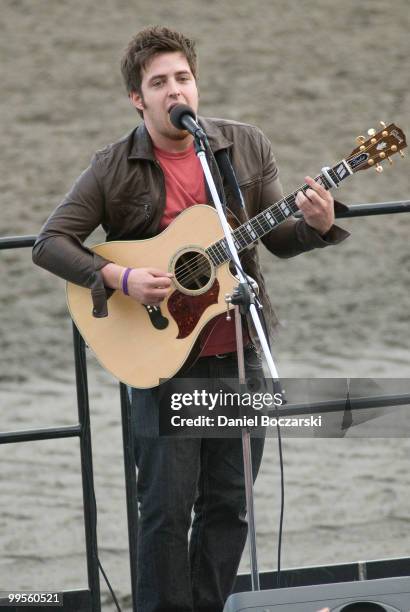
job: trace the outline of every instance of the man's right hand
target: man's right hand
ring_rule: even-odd
[[[128,276],[127,283],[128,292],[130,297],[143,304],[150,305],[157,305],[168,295],[171,285],[172,274],[155,268],[132,268]],[[122,290],[121,281],[126,268],[110,262],[101,269],[105,286],[113,289]]]
[[[159,305],[167,295],[172,284],[171,280],[174,275],[155,268],[136,268],[131,270],[128,277],[128,292],[130,296],[142,304],[151,305]]]

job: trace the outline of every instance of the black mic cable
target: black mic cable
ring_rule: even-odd
[[[283,451],[281,431],[279,422],[277,422],[276,426],[278,438],[278,448],[280,472],[281,493],[279,526],[278,535],[277,558],[277,565],[276,588],[281,588],[281,558],[282,546],[283,526],[285,495],[284,473],[283,456]],[[260,311],[262,325],[264,329],[265,335],[270,352],[271,348],[266,321],[263,311]],[[272,380],[273,394],[275,396],[277,384],[275,380]],[[283,397],[283,392],[280,384],[279,383],[281,397]],[[276,411],[278,407],[275,403]]]

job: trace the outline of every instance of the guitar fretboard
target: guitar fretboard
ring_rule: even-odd
[[[283,198],[260,213],[244,224],[232,231],[232,235],[235,246],[239,253],[249,246],[256,242],[299,210],[296,204],[296,196],[299,191],[306,192],[309,188],[308,184],[304,184],[295,191]],[[317,182],[321,183],[326,190],[337,187],[343,179],[352,174],[350,167],[346,160],[342,160],[332,167],[327,169],[314,179]],[[231,259],[228,246],[225,237],[210,246],[205,250],[216,267]]]

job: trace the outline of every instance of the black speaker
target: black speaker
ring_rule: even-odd
[[[224,612],[316,612],[324,608],[329,608],[331,612],[410,612],[410,577],[398,577],[361,581],[276,589],[233,594],[228,599],[224,608]]]

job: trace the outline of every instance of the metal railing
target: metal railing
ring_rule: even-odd
[[[78,415],[78,423],[71,426],[3,432],[0,433],[0,444],[4,444],[78,437],[80,444],[81,468],[83,499],[83,506],[87,567],[88,589],[65,590],[61,589],[63,596],[63,605],[60,609],[66,612],[100,612],[101,606],[98,560],[97,554],[96,513],[93,476],[88,387],[85,348],[85,344],[76,327],[73,324],[73,339]],[[27,247],[33,246],[36,236],[22,236],[20,237],[0,238],[0,250]],[[14,611],[15,607],[9,605],[8,610]],[[1,609],[6,611],[2,604]]]
[[[96,513],[93,478],[87,371],[85,344],[76,327],[73,324],[73,339],[79,424],[63,427],[0,433],[0,444],[39,440],[78,437],[80,441],[85,535],[87,561],[88,589],[64,591],[63,611],[90,612],[100,612],[101,608],[100,587],[97,551]],[[137,490],[130,405],[126,386],[120,382],[120,396],[122,419],[128,529],[133,610],[136,611],[137,540],[138,521]],[[350,218],[364,216],[403,213],[410,212],[410,201],[399,201],[370,204],[360,204],[346,206],[336,212],[336,218]],[[0,238],[0,250],[32,247],[37,236],[13,236]],[[310,571],[306,570],[286,570],[291,584],[294,577],[303,574],[305,583],[315,584],[312,572],[312,578],[306,579]],[[249,576],[238,577],[235,591],[242,589],[249,583]],[[303,405],[286,407],[282,410],[287,414],[303,412]],[[333,406],[330,410],[343,410],[346,404],[341,401],[340,406]],[[408,559],[392,561],[397,564],[402,562],[408,567]],[[314,411],[310,403],[305,408],[305,413]],[[270,586],[273,574],[268,572]],[[324,568],[310,568],[311,572]],[[337,581],[337,571],[333,575]]]

